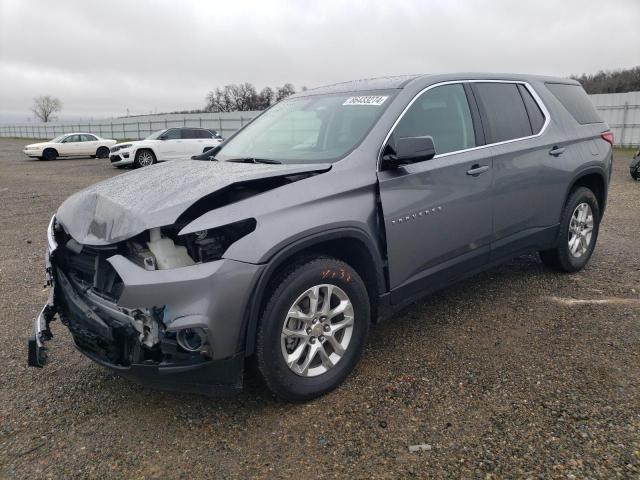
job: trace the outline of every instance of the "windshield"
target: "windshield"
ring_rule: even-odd
[[[158,137],[164,133],[167,129],[163,129],[150,134],[147,138],[146,136],[145,140],[154,140],[158,139]]]
[[[337,161],[358,146],[390,103],[397,92],[396,90],[319,95],[287,99],[277,104],[256,119],[244,129],[225,143],[215,155],[216,159],[222,161],[245,159],[270,160],[285,163],[312,163]]]
[[[67,136],[66,134],[57,137],[51,140],[50,139],[50,143],[60,143],[62,139],[63,139]]]

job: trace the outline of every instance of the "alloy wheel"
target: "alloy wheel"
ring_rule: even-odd
[[[588,203],[582,202],[575,208],[570,221],[569,227],[568,244],[569,250],[572,256],[577,258],[581,257],[586,253],[590,246],[593,232],[594,222],[592,210]]]
[[[138,161],[141,166],[146,167],[144,166],[149,166],[153,164],[153,155],[148,151],[143,151],[138,154]]]
[[[310,288],[300,295],[291,306],[283,323],[281,335],[281,350],[285,362],[291,371],[303,377],[313,377],[325,373],[332,368],[344,357],[352,338],[354,319],[353,305],[345,292],[337,286],[329,284],[321,284]]]

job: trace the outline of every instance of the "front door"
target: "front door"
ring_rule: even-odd
[[[432,135],[436,149],[436,155],[433,159],[379,172],[379,185],[386,233],[390,281],[392,291],[392,300],[433,288],[438,283],[480,267],[488,261],[492,234],[492,159],[487,157],[487,149],[472,149],[484,142],[476,105],[469,87],[461,83],[437,86],[427,90],[414,100],[394,129],[385,148],[392,151],[395,138]]]
[[[82,136],[77,134],[73,134],[68,136],[63,140],[59,149],[59,154],[62,156],[75,156],[82,155]]]
[[[161,137],[161,139],[157,140],[154,150],[158,161],[171,160],[180,157],[184,154],[184,141],[181,137],[181,129],[177,128],[167,130]]]

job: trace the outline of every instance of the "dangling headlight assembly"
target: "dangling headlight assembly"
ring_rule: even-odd
[[[254,231],[256,227],[256,220],[251,218],[209,230],[204,230],[179,236],[176,238],[176,243],[184,245],[192,259],[197,263],[202,263],[220,259],[229,246],[241,238]]]
[[[146,270],[163,270],[184,267],[196,264],[209,262],[221,259],[228,247],[241,238],[254,231],[256,227],[256,220],[252,218],[211,229],[182,235],[177,234],[183,227],[175,225],[170,227],[155,228],[141,234],[128,242],[128,258]]]

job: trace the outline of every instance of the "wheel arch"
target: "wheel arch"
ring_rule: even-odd
[[[339,228],[306,237],[292,243],[283,248],[271,257],[260,277],[257,281],[245,313],[245,320],[244,337],[241,341],[246,356],[252,355],[255,350],[256,331],[260,317],[268,299],[269,292],[273,289],[282,269],[289,265],[322,255],[332,256],[351,265],[362,278],[369,294],[372,322],[377,318],[378,304],[378,298],[386,289],[386,279],[384,271],[384,264],[374,240],[362,230],[355,228]]]
[[[59,157],[60,155],[58,151],[55,147],[50,147],[51,146],[44,148],[44,150],[42,152],[42,157],[44,158],[47,151],[52,151],[55,153],[56,157]]]
[[[602,217],[605,212],[608,189],[608,185],[605,173],[603,169],[598,167],[591,167],[581,171],[575,175],[566,192],[565,197],[565,203],[573,191],[577,188],[583,186],[589,188],[597,198],[600,209],[600,216]]]

